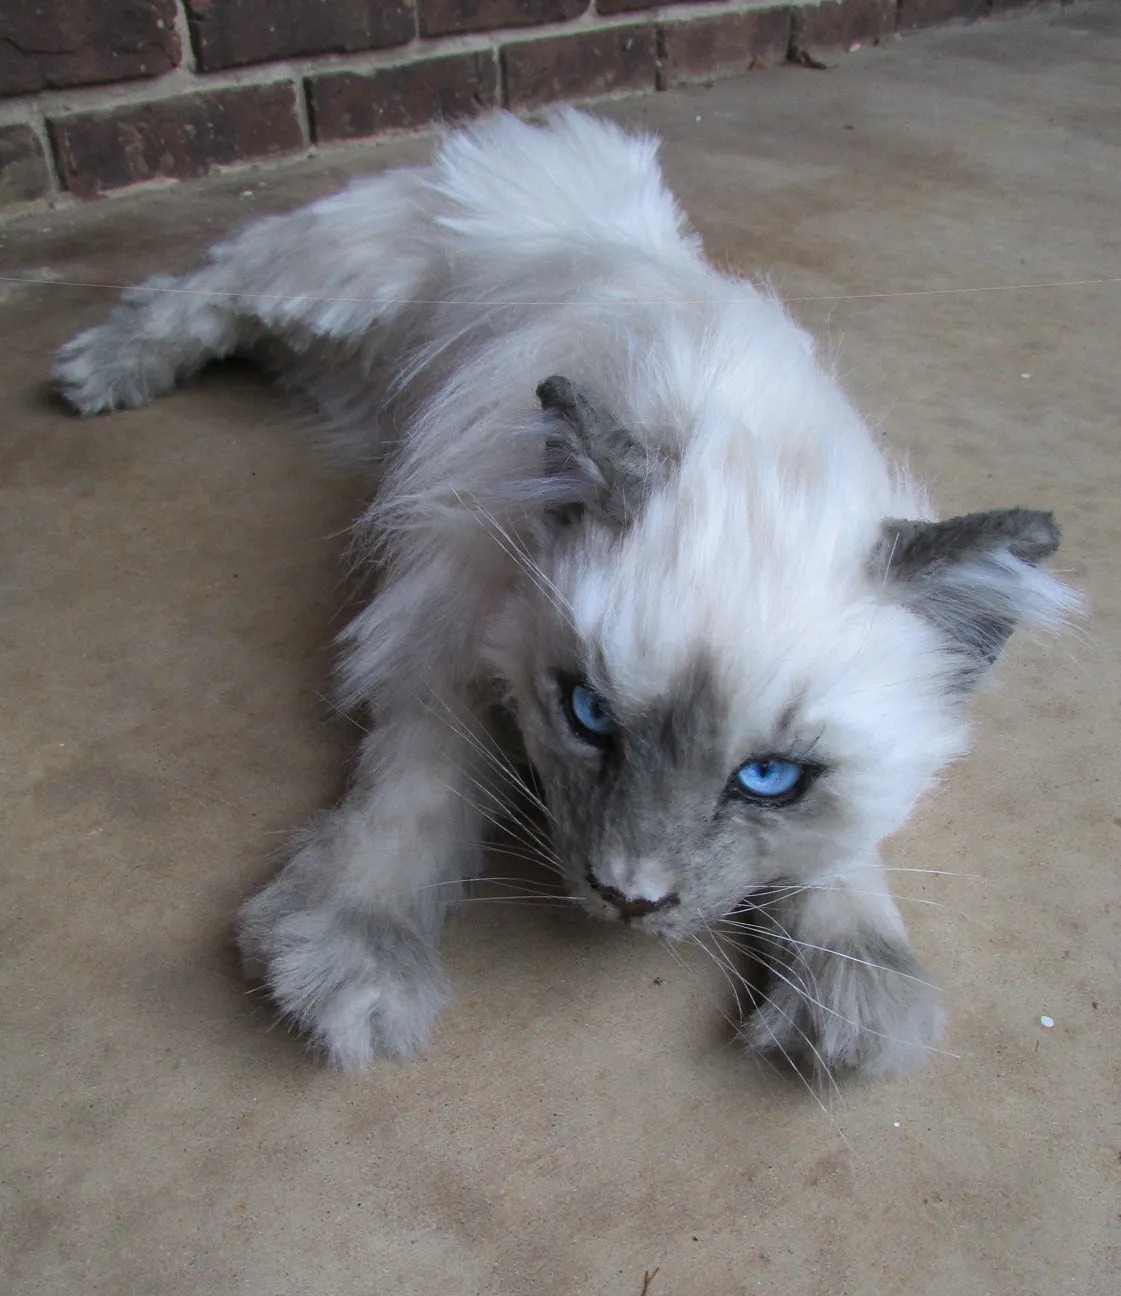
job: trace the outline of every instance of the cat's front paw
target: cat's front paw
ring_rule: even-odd
[[[380,912],[315,908],[286,911],[270,887],[242,910],[239,942],[248,970],[261,976],[278,1008],[337,1068],[359,1072],[377,1057],[408,1058],[429,1039],[440,1011],[450,997],[448,984],[435,951],[407,926]]]
[[[830,952],[796,945],[797,955],[782,965],[781,976],[772,974],[758,1000],[758,1007],[742,1028],[741,1035],[754,1051],[781,1056],[829,1075],[851,1070],[875,1079],[898,1077],[923,1064],[942,1036],[944,1017],[940,994],[904,941],[871,934],[839,943]]]

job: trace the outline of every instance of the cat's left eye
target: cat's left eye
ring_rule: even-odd
[[[584,684],[572,683],[563,687],[565,710],[570,724],[578,737],[595,746],[608,746],[617,728],[616,722],[602,696]]]
[[[736,771],[732,780],[732,791],[758,804],[787,805],[799,799],[809,785],[811,772],[807,766],[798,762],[771,756],[748,761]]]

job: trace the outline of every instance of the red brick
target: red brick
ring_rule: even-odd
[[[414,0],[186,0],[189,27],[199,69],[208,71],[304,55],[339,52],[353,52],[402,44],[412,39],[416,31]]]
[[[68,188],[83,197],[158,177],[191,178],[205,175],[210,167],[278,154],[302,147],[303,139],[296,113],[296,87],[286,82],[200,93],[140,104],[108,112],[69,115],[47,121],[62,179]]]
[[[591,0],[417,0],[419,11],[419,29],[422,36],[430,37],[474,31],[524,26],[569,20],[587,11]]]
[[[791,11],[793,44],[800,50],[811,50],[816,47],[840,46],[849,47],[855,42],[870,43],[892,34],[895,30],[896,0],[823,0],[820,4],[796,8]]]
[[[177,66],[182,53],[174,26],[175,0],[48,0],[0,0],[0,95],[34,93],[44,89],[117,81],[159,75]]]
[[[656,44],[654,26],[606,28],[502,45],[501,56],[504,70],[507,102],[512,107],[530,106],[575,96],[601,94],[614,91],[653,89],[656,81]]]
[[[757,61],[784,63],[789,43],[790,19],[788,10],[775,8],[730,14],[709,19],[679,22],[666,22],[661,29],[661,85],[670,86],[711,76],[732,74],[746,70]]]
[[[0,208],[11,204],[28,201],[46,196],[50,190],[49,170],[40,141],[28,125],[0,126]]]
[[[625,12],[658,8],[669,5],[704,2],[702,0],[597,0],[597,10],[600,14],[609,15]]]
[[[897,30],[902,30],[933,25],[955,19],[977,19],[986,14],[989,8],[987,0],[901,0],[897,18]]]
[[[497,104],[497,67],[490,51],[430,58],[377,69],[367,73],[329,73],[309,78],[306,84],[315,139],[329,141],[371,136],[386,130],[413,127],[475,114]]]

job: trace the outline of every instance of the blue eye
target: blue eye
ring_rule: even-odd
[[[735,779],[740,789],[750,797],[759,800],[794,799],[790,794],[800,794],[806,771],[805,766],[792,761],[774,758],[764,758],[749,762],[736,771]]]
[[[570,722],[578,735],[586,741],[603,746],[616,730],[616,723],[602,697],[586,685],[574,684],[569,687],[565,698]]]

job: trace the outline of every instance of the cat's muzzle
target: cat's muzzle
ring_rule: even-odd
[[[651,914],[675,907],[681,902],[677,892],[670,892],[658,898],[630,897],[616,887],[602,883],[590,870],[586,875],[586,880],[591,888],[613,907],[623,922],[645,917]]]

